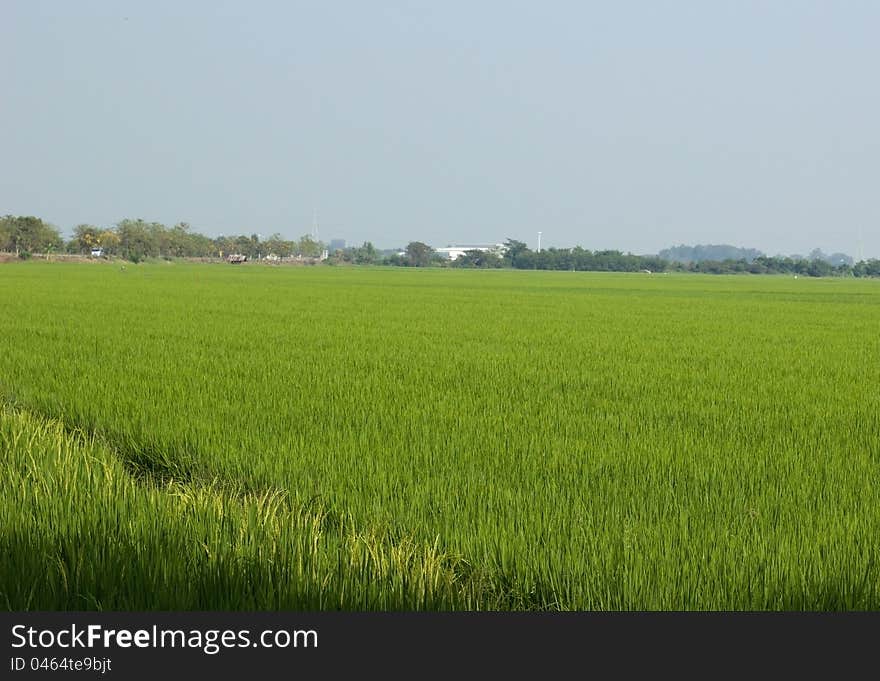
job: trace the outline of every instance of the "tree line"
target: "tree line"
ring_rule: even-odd
[[[759,255],[752,260],[746,258],[679,262],[652,255],[636,255],[615,250],[592,251],[578,247],[567,249],[549,248],[538,252],[530,250],[523,242],[507,239],[503,254],[477,251],[469,251],[449,264],[454,267],[472,267],[485,268],[508,267],[519,269],[634,272],[657,272],[680,271],[719,274],[785,274],[818,277],[838,276],[873,277],[880,276],[880,259],[872,259],[855,263],[842,257],[818,257],[821,251],[814,251],[815,258],[807,258]],[[840,264],[831,264],[836,259]]]
[[[815,277],[846,276],[864,277],[868,276],[873,277],[880,276],[880,259],[870,259],[851,264],[845,263],[834,265],[823,259],[811,259],[780,256],[761,256],[750,262],[744,259],[717,261],[707,260],[685,264],[675,263],[671,265],[671,269],[712,274],[735,274],[740,273],[763,274],[785,274]]]
[[[298,240],[287,240],[277,233],[262,240],[258,234],[211,237],[193,231],[188,223],[180,222],[170,228],[158,222],[148,222],[141,219],[125,219],[108,229],[86,224],[76,225],[72,238],[65,242],[57,228],[36,217],[7,215],[0,218],[0,251],[13,252],[25,258],[34,253],[54,253],[87,254],[98,248],[106,256],[117,256],[133,262],[139,262],[149,258],[199,257],[222,257],[234,253],[246,255],[251,259],[273,254],[283,258],[293,256],[318,257],[324,248],[323,244],[306,234]]]
[[[547,270],[630,272],[657,272],[680,271],[716,274],[784,274],[817,277],[837,276],[880,277],[880,258],[856,262],[840,254],[826,256],[816,249],[809,258],[757,255],[751,250],[739,249],[741,257],[712,260],[692,257],[730,253],[727,247],[675,247],[689,258],[685,261],[673,260],[656,255],[637,255],[616,250],[589,250],[581,247],[532,250],[523,242],[508,238],[500,249],[487,251],[472,249],[454,260],[446,259],[424,242],[412,241],[402,250],[381,251],[368,241],[361,245],[337,250],[330,254],[328,264],[386,265],[407,267],[500,268]],[[125,219],[108,229],[82,223],[74,228],[72,238],[65,242],[57,228],[36,216],[0,216],[0,251],[11,252],[25,258],[34,253],[88,254],[99,248],[103,254],[137,262],[152,258],[196,257],[216,258],[235,253],[254,259],[268,256],[318,258],[326,245],[306,234],[297,240],[285,240],[278,232],[263,240],[258,234],[211,237],[196,232],[184,221],[171,227],[138,219]]]

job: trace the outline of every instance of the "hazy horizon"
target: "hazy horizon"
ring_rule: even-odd
[[[0,140],[8,161],[0,171],[0,214],[37,215],[68,233],[79,222],[107,226],[126,218],[188,223],[206,235],[279,232],[290,240],[310,231],[316,210],[321,238],[393,248],[417,239],[435,246],[519,239],[534,248],[540,230],[543,245],[652,253],[681,244],[726,244],[776,253],[843,252],[855,257],[880,257],[880,200],[875,189],[880,142],[880,93],[871,85],[879,55],[880,5],[875,3],[641,2],[602,3],[391,3],[77,2],[7,0],[0,9],[0,81],[6,105],[0,109]]]

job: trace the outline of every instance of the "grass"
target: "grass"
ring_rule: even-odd
[[[230,267],[218,265],[77,266],[26,262],[0,267],[0,389],[4,456],[0,598],[10,609],[502,609],[877,609],[880,605],[880,485],[880,289],[875,281],[539,272]]]

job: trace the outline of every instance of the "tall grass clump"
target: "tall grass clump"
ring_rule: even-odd
[[[221,484],[184,484],[143,475],[134,478],[113,452],[92,438],[69,433],[60,422],[41,420],[24,412],[0,411],[0,449],[2,453],[0,510],[4,531],[0,539],[0,603],[10,610],[229,609],[408,609],[468,607],[479,604],[474,592],[479,587],[455,574],[456,561],[440,552],[436,546],[360,532],[346,519],[331,519],[318,508],[293,508],[284,492],[270,491],[240,495]]]

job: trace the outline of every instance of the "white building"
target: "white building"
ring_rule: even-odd
[[[458,245],[448,245],[447,247],[435,248],[435,252],[445,258],[451,260],[455,260],[464,255],[467,251],[476,250],[486,252],[492,252],[501,257],[506,250],[506,245],[497,243],[495,244],[480,244]]]

